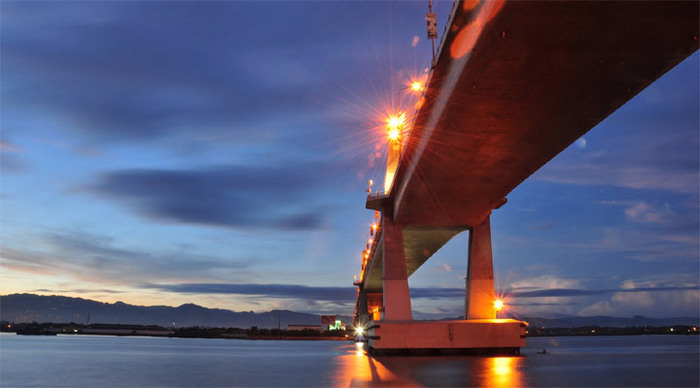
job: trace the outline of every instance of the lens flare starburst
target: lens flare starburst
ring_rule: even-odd
[[[405,126],[405,113],[400,113],[396,115],[389,115],[386,120],[387,138],[392,141],[395,141],[400,139]]]

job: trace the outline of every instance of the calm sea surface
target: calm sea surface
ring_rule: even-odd
[[[700,386],[700,336],[663,336],[567,337],[530,338],[520,357],[369,357],[350,342],[322,341],[268,341],[92,336],[21,336],[3,333],[0,337],[0,386],[5,387],[127,387],[144,386],[191,387],[262,386],[266,387],[423,386],[588,386],[593,387],[616,386]],[[549,354],[538,354],[545,347]]]

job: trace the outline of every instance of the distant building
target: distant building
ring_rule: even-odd
[[[321,324],[324,325],[332,325],[336,320],[336,315],[321,315]]]
[[[322,326],[320,325],[310,325],[294,324],[290,324],[287,326],[287,330],[292,331],[315,330],[314,331],[322,332],[323,330]]]
[[[332,324],[328,326],[328,330],[345,330],[346,328],[346,326],[342,321],[338,320],[334,320],[336,321]]]

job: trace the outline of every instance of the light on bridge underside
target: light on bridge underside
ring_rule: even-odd
[[[504,307],[504,303],[502,300],[498,299],[494,301],[494,308],[496,311],[500,311]]]
[[[393,128],[388,131],[388,136],[389,140],[395,141],[399,139],[400,137],[400,130],[397,128]]]
[[[424,90],[424,89],[421,82],[417,81],[415,81],[411,83],[410,87],[412,91],[416,92],[420,92]]]
[[[402,113],[398,115],[390,115],[386,120],[387,135],[389,140],[394,141],[400,139],[405,123],[405,115],[406,114]]]

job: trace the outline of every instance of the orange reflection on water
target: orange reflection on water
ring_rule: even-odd
[[[487,369],[484,382],[486,386],[501,387],[522,387],[527,385],[522,372],[522,368],[523,358],[519,357],[492,357],[486,359]]]
[[[397,376],[380,363],[366,353],[362,347],[362,343],[356,343],[355,349],[347,354],[337,357],[339,363],[337,368],[334,387],[373,387],[377,386],[386,387],[414,387],[419,386],[412,382],[401,378]]]

